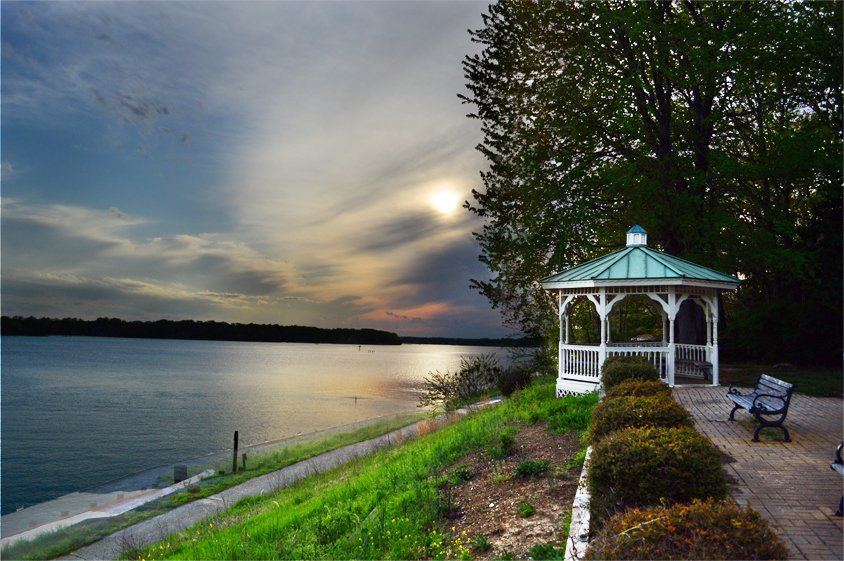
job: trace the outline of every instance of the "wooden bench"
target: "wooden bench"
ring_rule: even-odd
[[[844,462],[841,455],[842,449],[844,446],[844,440],[838,446],[836,450],[836,457],[834,462],[830,465],[831,469],[839,473],[839,475],[844,476]],[[839,503],[838,509],[835,514],[836,516],[840,516],[844,515],[844,495],[843,493]]]
[[[762,373],[759,378],[755,388],[752,392],[743,394],[731,385],[728,391],[727,396],[735,405],[729,416],[730,421],[734,421],[734,413],[739,409],[745,409],[755,417],[760,423],[754,434],[753,441],[759,443],[759,432],[766,427],[779,427],[784,433],[783,443],[791,441],[787,428],[783,426],[788,410],[794,387],[794,385]]]

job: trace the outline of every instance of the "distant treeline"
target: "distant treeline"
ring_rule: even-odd
[[[429,337],[400,337],[401,343],[414,344],[430,344],[451,345],[474,346],[507,347],[539,347],[539,339],[525,337],[517,338],[502,338],[498,339],[486,338],[479,339],[461,338]]]
[[[91,321],[73,318],[62,319],[2,316],[0,327],[1,335],[42,336],[55,335],[139,338],[269,342],[400,345],[401,341],[396,333],[372,329],[323,328],[303,326],[286,326],[270,324],[248,324],[187,320],[127,321],[115,318],[101,318]]]

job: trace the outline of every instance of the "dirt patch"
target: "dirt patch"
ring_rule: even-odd
[[[518,558],[527,558],[534,546],[555,542],[557,547],[564,548],[568,530],[568,517],[581,469],[580,465],[571,465],[571,459],[580,449],[579,437],[575,431],[565,435],[552,435],[543,424],[525,426],[515,435],[515,453],[503,459],[493,459],[488,450],[479,450],[451,466],[448,475],[457,480],[460,474],[472,476],[463,483],[452,482],[444,492],[451,493],[452,509],[446,521],[452,534],[475,543],[479,536],[483,536],[491,546],[486,552],[473,547],[474,559],[494,559],[509,554]],[[515,473],[520,463],[530,460],[547,462],[547,468],[542,475],[531,477],[520,477]],[[526,505],[532,506],[533,514],[524,516],[530,510]]]

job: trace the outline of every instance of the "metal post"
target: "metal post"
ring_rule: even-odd
[[[233,444],[232,468],[232,474],[237,472],[238,448],[238,431],[234,431]]]

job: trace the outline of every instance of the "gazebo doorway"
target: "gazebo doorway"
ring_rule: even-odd
[[[557,396],[584,393],[600,388],[600,369],[607,357],[618,355],[642,356],[654,365],[663,381],[673,386],[679,377],[695,377],[718,386],[718,297],[721,291],[737,289],[739,281],[735,278],[647,247],[647,233],[639,226],[635,226],[627,232],[627,246],[623,249],[541,280],[543,288],[556,292],[557,310],[560,319],[559,362]],[[613,339],[613,324],[617,336],[629,335],[629,326],[619,325],[620,305],[628,299],[630,304],[649,307],[640,315],[660,318],[661,330],[648,326],[629,340],[617,341]],[[573,331],[588,331],[581,320],[575,328],[571,321],[575,301],[583,297],[594,306],[596,343],[581,341]]]

